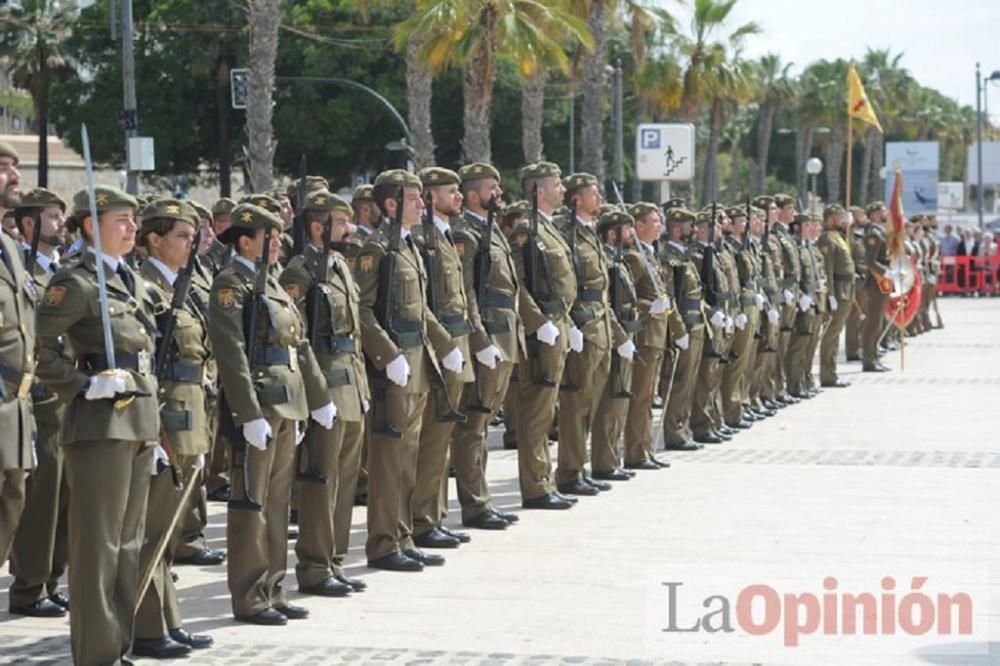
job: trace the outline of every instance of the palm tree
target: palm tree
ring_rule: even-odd
[[[248,19],[250,31],[246,120],[251,182],[255,192],[260,192],[271,188],[273,183],[273,161],[276,143],[273,137],[273,95],[279,30],[281,17],[280,0],[248,0]]]
[[[703,172],[703,182],[701,190],[701,197],[704,202],[716,200],[718,188],[718,171],[717,167],[721,136],[727,116],[731,108],[740,106],[753,96],[752,64],[740,58],[738,53],[728,58],[725,48],[720,44],[715,44],[705,60],[704,79],[705,85],[704,90],[711,100],[709,114],[709,133]]]
[[[849,64],[843,58],[834,61],[818,60],[809,65],[803,73],[800,80],[801,87],[797,112],[801,123],[797,137],[797,143],[801,140],[803,150],[797,151],[797,176],[800,194],[806,191],[804,165],[811,152],[812,130],[820,126],[830,127],[830,131],[824,143],[824,170],[826,181],[828,201],[839,201],[841,197],[842,173],[846,133],[845,111],[847,95],[846,81]]]
[[[782,63],[779,54],[769,54],[760,58],[755,64],[755,73],[757,84],[759,108],[756,133],[756,144],[757,162],[755,166],[752,186],[754,192],[763,192],[766,180],[769,155],[774,126],[774,119],[778,109],[792,101],[795,95],[794,84],[788,73],[793,63]]]
[[[533,163],[543,160],[543,144],[542,131],[544,116],[545,89],[547,81],[547,73],[544,67],[536,67],[533,72],[523,77],[521,89],[522,143],[523,160],[527,163]]]
[[[24,0],[21,4],[12,6],[0,15],[0,35],[5,48],[0,62],[9,68],[14,86],[29,90],[32,99],[38,134],[38,186],[47,187],[48,161],[49,90],[53,78],[72,75],[75,71],[73,59],[61,49],[71,33],[75,10],[72,6],[50,0]]]
[[[462,153],[463,161],[491,161],[490,131],[492,102],[498,56],[506,55],[519,64],[523,74],[532,74],[540,63],[549,63],[567,73],[569,62],[559,39],[567,35],[588,42],[588,32],[581,22],[563,9],[561,2],[537,0],[417,0],[415,15],[394,27],[395,46],[401,49],[413,38],[425,40],[419,51],[419,58],[436,73],[455,65],[462,67],[464,100]]]

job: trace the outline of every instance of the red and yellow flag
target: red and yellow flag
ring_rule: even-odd
[[[848,74],[848,116],[877,128],[880,133],[884,133],[879,121],[869,100],[853,63],[851,63]]]
[[[888,249],[889,257],[903,257],[906,222],[902,199],[903,187],[903,176],[900,169],[896,168],[894,174],[894,182],[886,229],[886,238]]]

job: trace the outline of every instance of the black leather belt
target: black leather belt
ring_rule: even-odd
[[[560,298],[559,300],[549,301],[537,301],[538,306],[542,313],[549,315],[561,315],[565,313],[566,309],[565,303]]]
[[[488,291],[479,303],[480,307],[490,307],[511,310],[515,309],[515,298],[501,293]]]
[[[421,346],[424,342],[423,329],[422,322],[402,320],[393,322],[390,333],[398,346],[403,349],[407,349]]]
[[[274,346],[266,346],[256,351],[254,365],[266,366],[291,365],[291,352],[288,347]]]
[[[460,314],[454,315],[442,315],[438,317],[439,321],[452,337],[461,337],[469,335],[472,331],[472,328],[465,316]]]
[[[739,304],[742,306],[756,306],[756,299],[754,295],[741,295],[739,298]]]
[[[603,290],[580,288],[578,291],[577,297],[579,301],[588,302],[602,302],[604,293]]]
[[[196,364],[178,361],[166,364],[157,374],[159,379],[163,381],[171,381],[194,384],[201,384],[203,373],[202,366]]]
[[[124,352],[116,350],[115,357],[116,369],[122,369],[134,371],[141,374],[151,374],[154,370],[154,360],[151,354],[145,352],[135,353]],[[107,359],[103,354],[85,354],[80,357],[81,368],[86,371],[96,373],[108,370]]]
[[[332,354],[341,353],[353,353],[357,351],[357,343],[353,338],[345,336],[327,335],[329,336],[318,336],[316,345],[317,350]]]
[[[25,390],[22,384],[25,380],[25,374],[20,371],[8,366],[0,364],[0,399],[6,400],[10,394],[20,394],[19,397],[24,397]],[[12,392],[7,390],[5,384],[12,384],[16,389]],[[26,390],[31,390],[30,384]],[[30,382],[31,375],[27,378]]]
[[[681,297],[678,301],[679,307],[682,311],[691,312],[701,310],[701,300],[687,297]]]

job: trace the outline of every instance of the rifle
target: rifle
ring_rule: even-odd
[[[716,213],[716,204],[714,201],[711,206],[711,219],[709,225],[709,234],[708,243],[704,250],[701,270],[706,302],[712,306],[718,306],[718,301],[716,291],[714,265]]]
[[[301,254],[304,250],[307,243],[307,227],[308,225],[304,208],[307,191],[307,166],[305,153],[300,156],[299,179],[296,196],[296,203],[295,216],[293,222],[293,256]]]
[[[538,185],[536,181],[532,189],[532,215],[530,231],[530,242],[524,247],[527,254],[525,265],[525,280],[532,298],[539,302],[536,290],[538,286],[537,276],[542,263],[539,256],[538,239],[539,225],[538,196]],[[558,387],[557,382],[546,374],[540,363],[540,343],[536,336],[528,341],[528,352],[533,358],[532,367],[534,371],[533,383],[549,387]]]
[[[579,295],[584,289],[582,285],[582,265],[580,261],[578,250],[578,219],[575,210],[575,201],[571,206],[569,224],[569,232],[568,243],[571,249],[571,258],[578,286],[578,302],[583,302]],[[565,383],[560,384],[559,390],[569,392],[579,392],[579,387],[574,384],[570,378],[568,373],[563,372],[563,376]]]
[[[619,225],[616,230],[615,253],[613,261],[609,271],[612,282],[611,299],[611,307],[614,315],[625,331],[631,335],[637,328],[635,320],[626,320],[624,309],[626,297],[625,291],[626,269],[624,265],[623,225]],[[611,372],[616,381],[612,389],[612,398],[631,398],[635,395],[629,390],[631,386],[626,386],[626,368],[617,349],[612,349]],[[614,189],[621,203],[616,183]]]
[[[479,251],[475,259],[476,273],[476,289],[477,299],[482,319],[484,306],[488,293],[489,277],[492,271],[492,263],[491,248],[494,222],[496,210],[496,196],[492,195],[487,205],[487,220],[480,239]],[[484,403],[479,367],[473,361],[474,379],[477,402],[466,406],[467,411],[486,414],[492,414],[492,410]]]
[[[41,216],[37,211],[31,215],[34,221],[32,241],[30,245],[30,249],[25,259],[25,272],[30,280],[33,276],[33,272],[37,259],[39,245],[41,233]],[[97,221],[96,218],[94,221],[96,226]]]
[[[245,348],[248,370],[252,375],[257,353],[257,334],[259,314],[262,308],[266,308],[263,302],[270,261],[270,243],[273,230],[269,225],[265,230],[261,254],[256,263],[256,271],[249,306],[244,311],[245,318],[246,342]],[[243,498],[230,499],[227,506],[231,509],[261,511],[263,506],[255,497],[250,486],[249,459],[247,452],[248,443],[233,422],[231,410],[223,392],[220,398],[220,430],[227,433],[233,448],[232,468],[242,470],[243,484]]]

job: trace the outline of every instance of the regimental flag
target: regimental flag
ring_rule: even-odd
[[[848,116],[873,126],[881,133],[884,132],[864,89],[859,76],[853,63],[851,63],[848,74]]]
[[[906,218],[902,203],[903,183],[903,176],[901,170],[897,167],[894,173],[894,182],[886,229],[886,239],[889,257],[893,258],[902,257],[904,253],[904,245]]]

